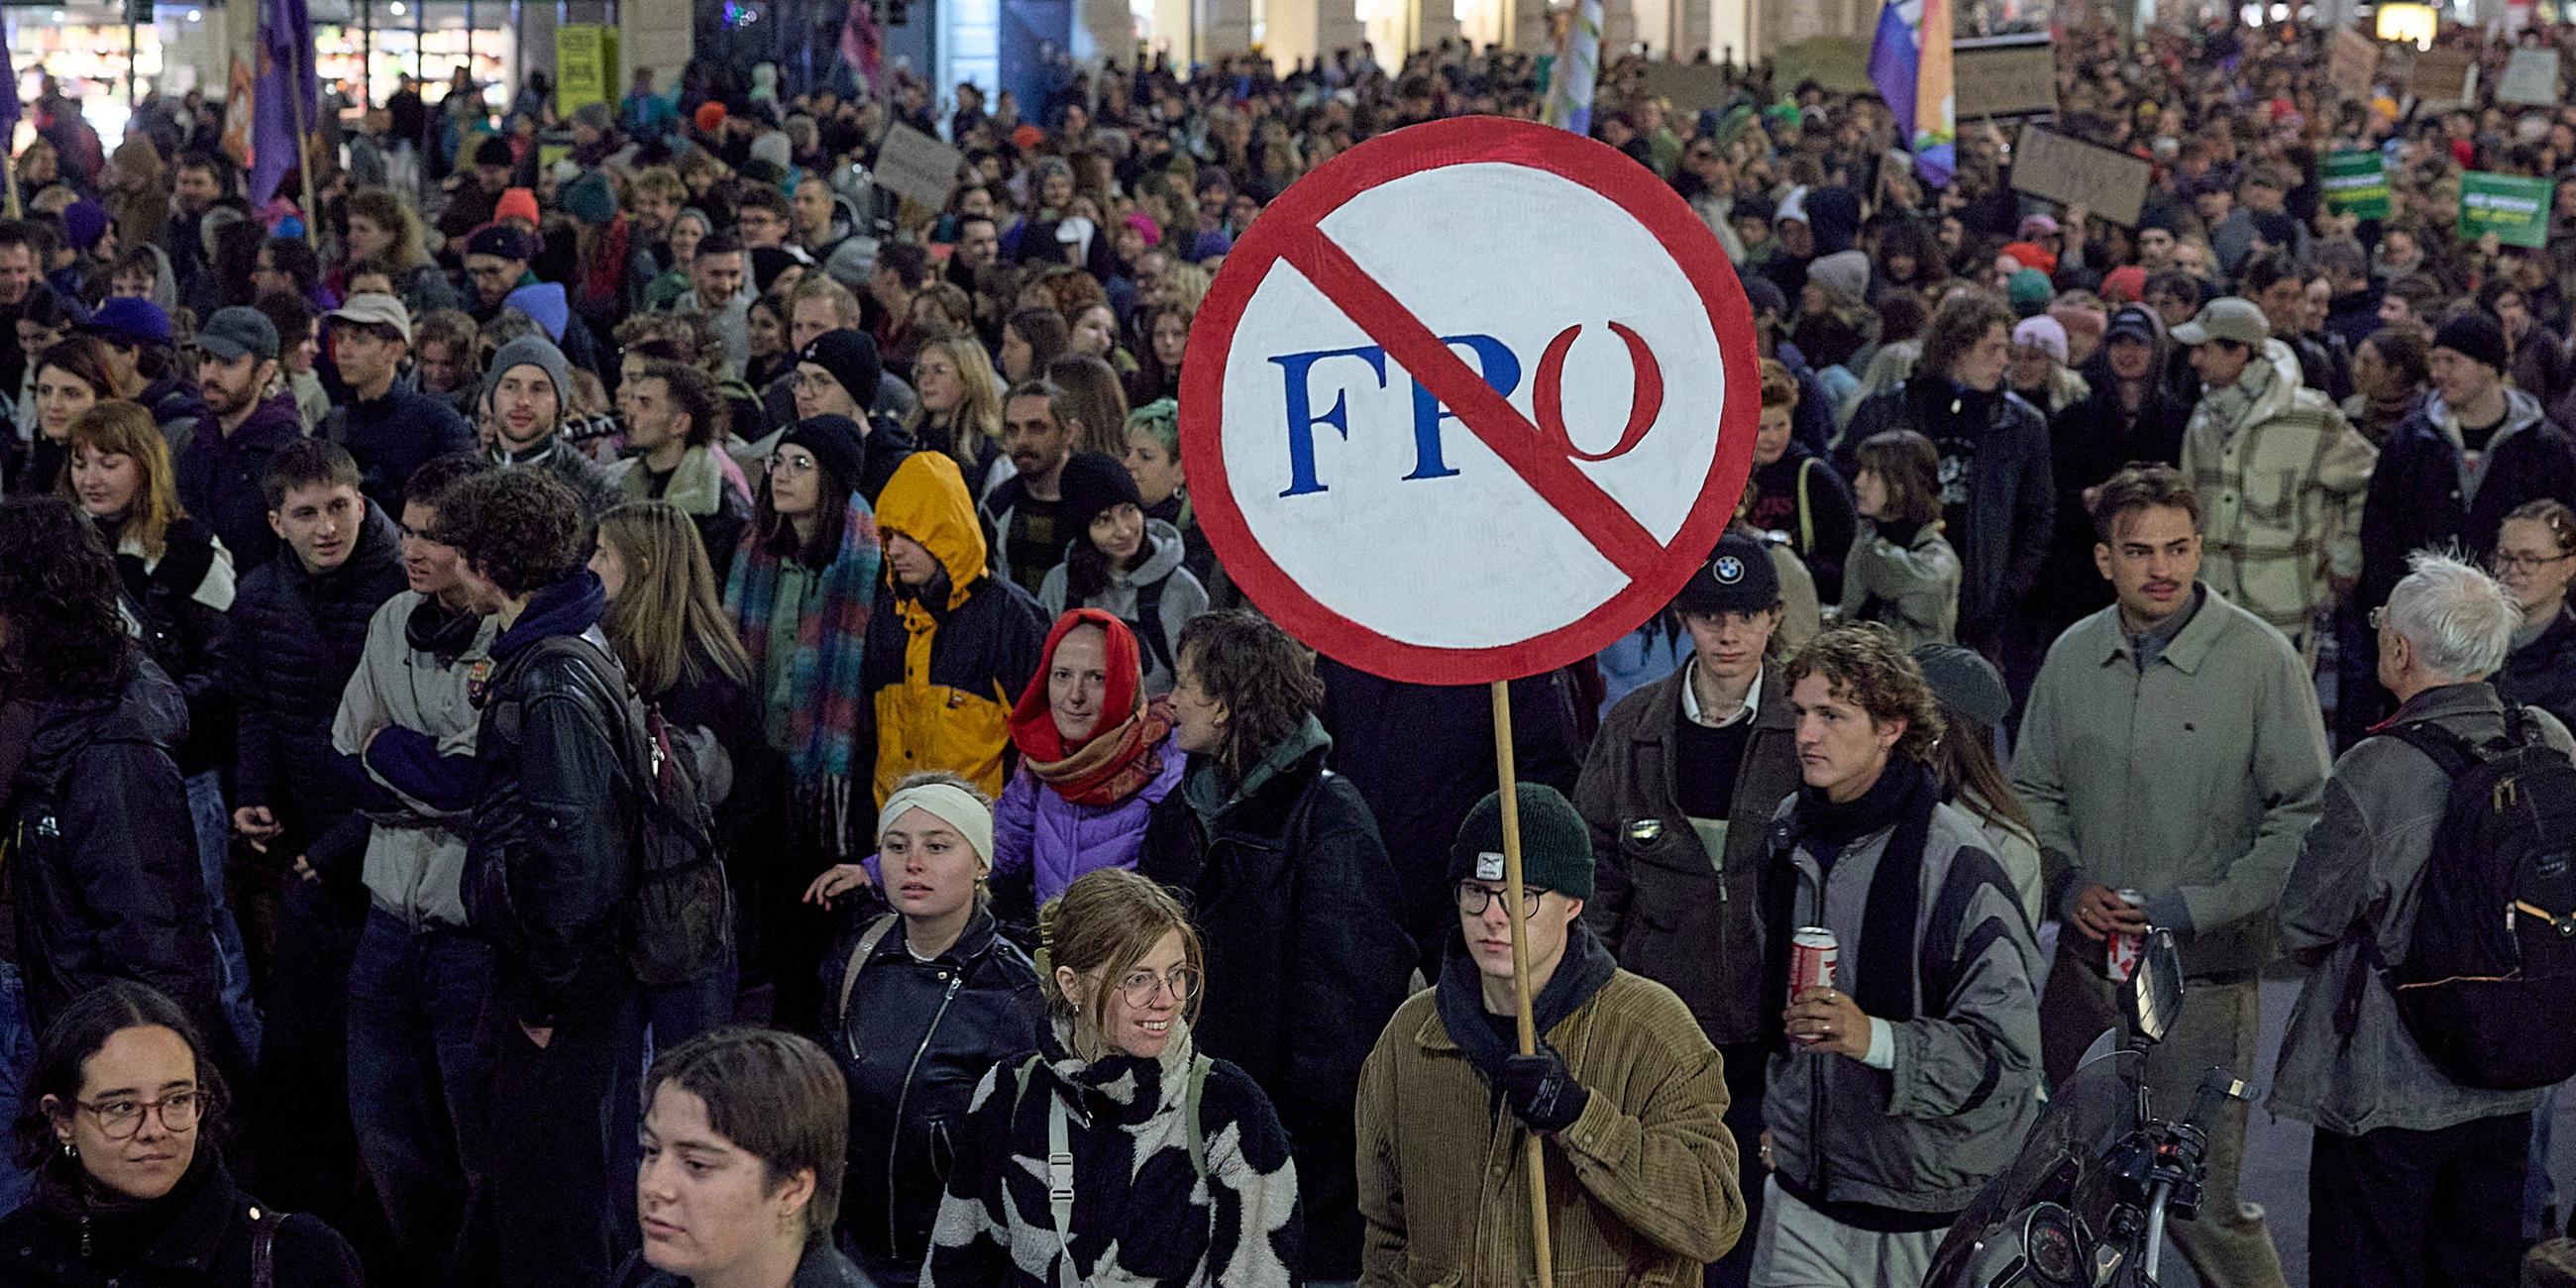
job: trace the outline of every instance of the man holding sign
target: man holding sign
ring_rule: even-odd
[[[1411,997],[1389,1023],[1363,1069],[1358,1098],[1359,1199],[1367,1225],[1362,1284],[1387,1288],[1437,1282],[1465,1288],[1524,1284],[1536,1257],[1528,1215],[1527,1133],[1540,1136],[1553,1183],[1550,1260],[1563,1276],[1604,1264],[1627,1266],[1631,1282],[1690,1284],[1737,1243],[1744,1217],[1722,1060],[1682,1001],[1663,986],[1618,968],[1581,916],[1594,885],[1594,860],[1587,825],[1568,800],[1549,787],[1517,787],[1527,959],[1539,1041],[1535,1055],[1513,1054],[1514,958],[1504,867],[1500,792],[1479,802],[1461,829],[1449,863],[1466,951],[1449,954],[1436,987]]]

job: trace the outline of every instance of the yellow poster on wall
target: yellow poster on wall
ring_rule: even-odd
[[[594,24],[565,24],[556,29],[557,110],[560,117],[568,118],[580,107],[593,101],[615,107],[618,95],[619,59],[618,52],[619,34],[617,28]]]

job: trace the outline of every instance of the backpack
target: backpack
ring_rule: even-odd
[[[734,913],[709,808],[694,760],[656,705],[641,698],[626,681],[613,656],[584,636],[562,636],[542,641],[536,648],[578,658],[608,693],[617,695],[625,718],[620,738],[620,789],[632,795],[636,808],[638,878],[621,917],[625,957],[636,980],[651,987],[698,981],[732,958]]]
[[[2542,740],[2536,726],[2519,707],[2507,710],[2505,737],[2477,745],[2429,721],[2399,725],[2387,732],[2435,761],[2450,781],[2448,800],[2414,893],[2418,903],[2408,955],[2394,967],[2386,961],[2367,916],[2360,924],[2363,959],[2390,989],[2405,1028],[2438,1070],[2463,1087],[2525,1091],[2576,1077],[2576,861],[2576,766]],[[2357,987],[2337,1016],[2346,1035],[2358,1013]]]

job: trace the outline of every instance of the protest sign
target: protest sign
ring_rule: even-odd
[[[2334,31],[2328,46],[2327,81],[2347,98],[2361,98],[2369,96],[2380,60],[2378,43],[2354,28],[2342,28]]]
[[[2017,37],[1953,41],[1956,119],[1964,120],[2054,114],[2058,109],[2058,87],[2053,49],[2043,33],[2039,38]]]
[[[891,127],[885,136],[872,177],[877,186],[933,211],[944,206],[956,183],[958,171],[965,158],[959,150],[931,136],[899,124]]]
[[[2320,178],[2324,199],[2331,209],[2367,220],[2385,220],[2391,215],[2391,196],[2383,154],[2376,149],[2332,152],[2321,163]]]
[[[2502,103],[2545,107],[2555,105],[2560,99],[2560,54],[2554,49],[2525,47],[2514,49],[2504,72],[2497,84],[2497,100]]]
[[[2488,233],[2494,233],[2502,245],[2534,249],[2545,246],[2554,188],[2548,179],[2473,171],[2462,174],[2458,232],[2462,241],[2474,241]]]
[[[2069,205],[2080,205],[2123,226],[2136,227],[2152,175],[2152,165],[2145,160],[2025,124],[2014,147],[2012,181],[2016,190]]]

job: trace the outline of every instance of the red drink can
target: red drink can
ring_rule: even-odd
[[[2134,974],[2142,954],[2144,935],[2136,932],[2113,931],[2106,936],[2105,968],[2107,977],[2116,983],[2127,983]],[[2146,900],[2142,891],[2124,888],[2114,892],[2115,896],[2130,907],[2142,908]]]
[[[1839,953],[1838,942],[1832,931],[1817,925],[1799,928],[1793,935],[1789,990],[1792,997],[1806,988],[1832,988]]]

